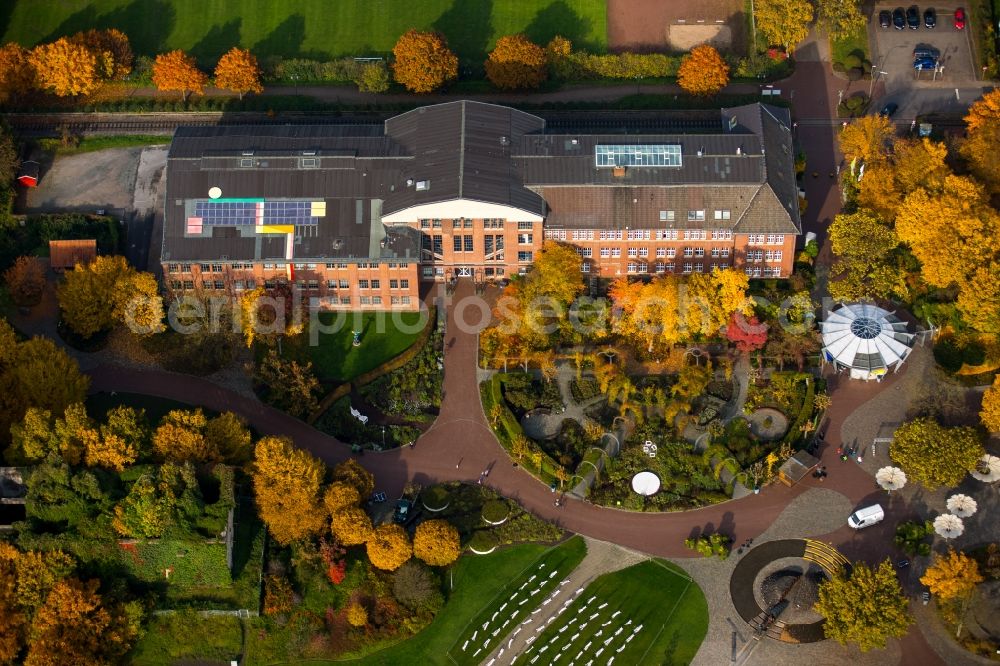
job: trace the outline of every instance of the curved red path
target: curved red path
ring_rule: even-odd
[[[757,495],[695,510],[671,513],[635,513],[570,500],[561,508],[554,507],[552,492],[522,469],[514,466],[491,432],[481,406],[476,376],[478,339],[473,326],[459,326],[454,318],[463,308],[448,308],[442,408],[436,422],[418,441],[415,447],[365,455],[358,460],[376,476],[378,487],[392,495],[399,492],[406,480],[426,484],[453,480],[474,482],[487,467],[491,470],[486,482],[542,517],[570,531],[626,546],[657,556],[682,558],[694,555],[682,543],[692,532],[717,530],[731,535],[736,543],[763,533],[791,500],[816,482],[811,479],[791,489],[776,483]],[[161,371],[139,370],[103,365],[93,369],[91,391],[143,393],[196,404],[218,411],[232,411],[243,415],[261,433],[290,436],[296,443],[331,465],[351,456],[348,446],[286,414],[197,377]],[[834,385],[827,448],[820,454],[832,472],[823,487],[839,491],[856,504],[878,493],[870,477],[855,464],[840,463],[833,450],[840,441],[840,427],[845,417],[875,393],[892,385],[894,377],[880,384],[861,386],[852,383],[849,391]],[[872,560],[884,557],[891,540],[885,529],[896,521],[887,519],[881,527],[858,532],[845,527],[822,538],[838,545],[850,557]],[[942,664],[917,631],[912,631],[903,642],[905,664]],[[453,300],[473,296],[472,283],[459,283]],[[478,308],[470,308],[473,319],[479,316]]]

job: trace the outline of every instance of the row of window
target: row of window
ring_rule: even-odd
[[[436,277],[443,277],[445,274],[445,269],[442,267],[423,266],[422,269],[422,277],[428,279]],[[485,277],[502,277],[505,273],[505,269],[501,267],[486,267],[482,269]]]
[[[770,262],[778,262],[782,261],[783,255],[783,250],[769,250],[765,251],[761,250],[748,250],[746,254],[747,261],[754,262],[759,262],[763,261]]]
[[[655,248],[655,254],[656,258],[674,258],[677,254],[677,248]],[[706,248],[692,248],[682,248],[683,257],[706,257]],[[600,248],[600,258],[619,258],[622,254],[621,248]],[[627,248],[627,254],[628,258],[648,257],[650,253],[649,248]],[[730,256],[731,249],[727,247],[721,248],[711,248],[709,252],[712,257],[719,258],[726,258]],[[585,258],[591,258],[593,254],[592,248],[577,248],[578,253]]]
[[[438,229],[442,228],[442,219],[433,218],[431,219],[419,219],[419,225],[421,229]],[[483,228],[488,229],[503,229],[505,220],[501,218],[485,218],[483,221]],[[452,221],[452,228],[459,228],[472,229],[474,220],[465,218],[460,218]],[[527,221],[518,221],[517,226],[518,230],[533,230],[533,222]]]
[[[747,266],[745,269],[745,273],[750,277],[781,277],[781,267],[770,267],[766,266],[762,268],[759,266]]]
[[[705,264],[701,262],[684,262],[681,267],[683,273],[701,273],[705,272]],[[649,272],[649,264],[644,262],[634,263],[630,261],[627,265],[627,273],[632,274],[643,274]],[[674,272],[677,265],[673,262],[654,262],[653,269],[654,273]],[[708,270],[724,269],[729,266],[729,262],[714,262],[709,264]],[[589,265],[584,264],[587,268],[582,272],[589,272]]]
[[[232,284],[234,290],[238,291],[255,289],[257,284],[256,280],[250,279],[246,280],[234,280]],[[362,279],[358,281],[358,289],[381,289],[381,279]],[[184,289],[189,290],[194,288],[194,280],[170,280],[170,289],[177,290]],[[327,288],[345,290],[350,288],[350,282],[344,279],[326,281]],[[400,289],[409,289],[409,279],[389,279],[389,288],[393,290]],[[204,289],[225,290],[225,282],[220,280],[203,280]],[[319,289],[319,280],[299,280],[298,285],[303,288],[314,289]],[[265,287],[270,288],[276,287],[276,282],[272,280],[265,280]]]
[[[784,234],[748,234],[748,244],[753,245],[758,245],[767,244],[771,245],[776,244],[784,244]]]
[[[249,263],[242,263],[224,264],[214,263],[212,264],[198,264],[201,273],[222,273],[226,267],[232,270],[253,270],[255,264]],[[191,273],[193,264],[183,263],[185,264],[168,264],[168,273]],[[297,263],[293,265],[296,270],[316,270],[320,264],[314,263]],[[408,269],[408,262],[383,262],[389,269]],[[377,268],[383,264],[379,262],[357,262],[356,267],[360,269]],[[324,263],[326,269],[346,269],[350,266],[346,262]],[[286,263],[263,263],[264,270],[284,270]]]

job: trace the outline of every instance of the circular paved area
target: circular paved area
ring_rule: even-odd
[[[773,441],[778,439],[784,435],[788,429],[788,418],[780,411],[776,409],[767,407],[763,407],[755,411],[747,417],[746,417],[750,424],[751,432],[762,441]]]

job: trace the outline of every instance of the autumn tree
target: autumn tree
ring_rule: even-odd
[[[873,569],[863,562],[854,563],[849,576],[844,570],[837,571],[831,579],[820,584],[818,590],[818,600],[813,608],[825,619],[823,627],[827,638],[831,638],[842,644],[856,643],[862,652],[884,647],[888,638],[899,638],[906,634],[909,626],[913,621],[908,611],[908,602],[900,587],[895,571],[891,563],[887,559]]]
[[[152,436],[153,452],[160,460],[175,461],[191,461],[200,463],[218,460],[218,455],[209,445],[205,436],[208,420],[200,408],[193,410],[173,410],[164,416]]]
[[[360,494],[355,486],[343,481],[334,481],[327,488],[324,494],[324,505],[329,513],[332,515],[341,510],[350,507],[358,506],[360,503]]]
[[[391,523],[381,525],[375,528],[366,544],[366,550],[371,564],[377,568],[388,571],[394,571],[412,557],[413,551],[409,538],[403,527],[397,524]]]
[[[253,447],[251,433],[244,418],[232,412],[224,412],[218,416],[208,420],[205,426],[204,433],[205,441],[212,459],[222,461],[228,464],[241,465],[251,460],[253,455]]]
[[[283,358],[277,351],[272,349],[256,367],[254,378],[266,388],[267,402],[297,417],[306,417],[318,407],[317,395],[320,391],[320,385],[312,370],[311,362],[301,364],[296,361]]]
[[[342,482],[354,487],[361,499],[368,499],[373,493],[375,484],[373,474],[367,470],[362,466],[354,458],[349,458],[334,467],[332,477],[335,482]]]
[[[448,47],[443,35],[433,32],[422,32],[411,29],[402,35],[393,48],[394,61],[392,65],[395,80],[412,92],[421,93],[431,93],[446,83],[456,78],[458,74],[458,58]]]
[[[16,593],[17,589],[17,573],[15,559],[4,557],[4,550],[10,549],[16,552],[13,547],[5,543],[0,546],[0,620],[4,629],[0,634],[0,663],[13,663],[20,653],[25,643],[28,626],[28,616],[26,611],[18,606]]]
[[[53,587],[59,582],[73,573],[75,566],[75,561],[71,556],[58,549],[45,551],[21,550],[6,542],[0,542],[0,571],[6,576],[13,573],[14,588],[8,592],[12,595],[11,601],[16,608],[30,616],[42,605]]]
[[[615,280],[611,285],[608,293],[614,305],[614,331],[637,347],[651,353],[663,354],[683,337],[680,318],[680,297],[678,291],[678,279],[672,276],[657,276],[647,283],[631,281],[626,277]]]
[[[996,149],[1000,142],[1000,89],[993,89],[971,105],[965,120],[967,127],[967,137],[960,149],[961,154],[967,160],[974,175],[994,192],[1000,191],[1000,155]]]
[[[58,290],[58,299],[63,318],[69,327],[80,336],[88,338],[99,332],[110,330],[117,324],[127,325],[134,333],[145,334],[163,331],[163,305],[155,277],[148,273],[141,273],[132,268],[123,256],[99,256],[90,264],[78,264],[73,271],[68,272]]]
[[[974,470],[977,462],[985,452],[984,448],[975,430],[970,427],[946,427],[939,424],[933,419],[924,417],[905,423],[895,431],[889,452],[891,457],[904,470],[911,480],[921,483],[930,490],[943,486],[950,487],[958,485],[969,471]]]
[[[695,363],[683,366],[678,375],[676,383],[671,386],[671,394],[682,400],[691,400],[699,395],[701,395],[713,378],[713,372],[710,364]]]
[[[33,619],[29,647],[24,662],[25,666],[54,666],[58,664],[117,664],[131,648],[138,635],[138,624],[130,620],[124,608],[109,607],[97,592],[99,581],[82,582],[75,578],[68,578],[56,584]]]
[[[432,566],[445,566],[455,561],[461,553],[460,537],[457,528],[449,522],[439,519],[423,521],[417,526],[413,540],[413,555],[417,558]]]
[[[677,81],[681,88],[689,94],[699,96],[713,96],[722,90],[729,82],[729,67],[716,49],[708,45],[701,45],[693,48],[682,60],[677,73]]]
[[[261,82],[262,72],[256,57],[248,50],[234,46],[230,51],[222,55],[216,66],[214,74],[217,87],[237,92],[241,101],[244,94],[251,92],[259,94],[264,90]]]
[[[893,255],[900,242],[894,230],[865,209],[852,214],[838,214],[829,228],[831,246],[837,258],[831,266],[829,288],[831,296],[838,300],[848,301],[869,298],[886,298],[892,296],[902,296],[908,293],[903,274]]]
[[[438,583],[433,572],[427,567],[417,560],[411,559],[394,572],[393,579],[393,595],[401,604],[414,611],[424,609],[435,612],[443,606],[444,600]]]
[[[360,545],[368,541],[372,536],[372,521],[366,512],[358,506],[348,506],[335,511],[331,518],[331,529],[336,539],[346,546]]]
[[[127,36],[119,30],[112,28],[103,30],[92,29],[72,36],[70,40],[85,47],[96,56],[99,73],[102,79],[108,80],[121,81],[125,80],[132,71],[134,56]]]
[[[98,88],[101,81],[101,69],[98,62],[98,57],[86,46],[63,37],[51,43],[36,45],[29,54],[29,63],[35,74],[37,86],[60,97],[69,97],[89,94]]]
[[[867,164],[863,178],[857,182],[859,205],[874,212],[882,219],[890,221],[895,219],[898,208],[905,196],[919,187],[938,193],[943,187],[945,177],[951,173],[945,162],[948,148],[942,143],[923,138],[919,140],[895,140],[891,154],[887,162],[879,161]]]
[[[769,44],[780,45],[789,53],[793,51],[796,45],[807,37],[813,17],[813,5],[807,0],[757,0],[753,6],[757,30],[767,39]]]
[[[323,530],[326,524],[326,513],[322,504],[321,487],[325,471],[323,463],[305,451],[294,447],[290,439],[271,436],[258,441],[251,473],[256,498],[261,517],[278,543],[285,545],[316,534]]]
[[[191,93],[202,94],[208,79],[207,75],[198,69],[195,59],[180,50],[176,50],[157,55],[152,68],[152,81],[159,91],[177,91],[182,93],[182,100],[186,102]]]
[[[727,324],[734,312],[747,316],[751,315],[753,303],[746,295],[749,285],[749,279],[744,271],[731,268],[713,270],[709,275],[696,273],[687,277],[681,285],[683,322],[687,336],[713,336]]]
[[[126,537],[149,538],[160,538],[174,522],[174,510],[177,499],[171,490],[149,475],[144,475],[134,482],[125,498],[115,506],[112,527],[121,535]]]
[[[548,74],[546,53],[544,49],[530,41],[527,37],[521,34],[504,36],[498,39],[485,64],[486,75],[493,84],[501,89],[538,88],[545,80]]]
[[[931,593],[944,600],[954,599],[964,597],[973,591],[978,583],[984,582],[984,578],[980,572],[977,561],[961,552],[957,552],[952,548],[946,556],[938,555],[920,578],[920,582],[928,587]]]
[[[368,623],[368,611],[357,601],[352,601],[345,610],[345,615],[348,622],[351,626],[360,628],[366,626]]]
[[[0,185],[5,187],[9,185],[16,176],[21,163],[19,153],[19,149],[11,133],[0,128]]]
[[[734,313],[726,329],[726,336],[729,341],[735,344],[737,350],[744,354],[748,354],[761,348],[766,344],[768,337],[768,325],[760,322],[755,316],[747,319],[741,315]]]
[[[984,265],[976,266],[968,276],[960,283],[956,305],[963,321],[977,331],[994,335],[1000,334],[1000,256],[998,259]]]
[[[988,431],[992,433],[1000,432],[1000,376],[996,376],[993,383],[984,393],[980,413],[979,413],[981,421]]]
[[[363,65],[358,72],[355,78],[355,82],[360,92],[379,94],[388,91],[391,82],[389,72],[384,62],[371,62]]]
[[[9,98],[15,99],[27,92],[35,85],[36,76],[29,50],[14,42],[10,42],[0,47],[0,92]],[[4,178],[4,183],[9,179]]]
[[[30,306],[37,305],[40,301],[46,284],[45,269],[38,257],[23,256],[16,259],[15,263],[2,275],[7,286],[7,290],[15,304],[22,306]]]
[[[861,117],[855,120],[842,129],[839,138],[840,147],[847,161],[858,159],[868,164],[882,162],[887,158],[888,152],[895,136],[895,127],[888,117],[881,114],[875,114]]]
[[[862,31],[866,25],[866,19],[860,10],[858,0],[817,0],[817,24],[825,30],[832,39],[838,40]]]

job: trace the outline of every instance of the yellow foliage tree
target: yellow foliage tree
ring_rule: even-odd
[[[31,50],[29,57],[30,64],[35,73],[37,86],[60,97],[86,95],[97,89],[101,81],[97,56],[87,47],[63,37],[51,43],[38,45]]]
[[[417,526],[413,540],[413,555],[427,564],[433,566],[445,566],[452,563],[459,557],[461,550],[459,533],[456,527],[447,521],[438,519],[424,521]]]
[[[120,472],[132,465],[138,460],[139,450],[135,443],[114,434],[107,434],[103,436],[95,430],[88,430],[85,435],[84,444],[85,450],[84,457],[87,467],[98,467],[115,470]]]
[[[818,600],[813,608],[825,618],[824,631],[827,638],[831,638],[842,644],[857,643],[861,651],[884,647],[887,638],[899,638],[906,634],[909,626],[913,621],[908,611],[908,602],[902,591],[892,564],[887,559],[875,568],[871,568],[863,562],[856,562],[849,576],[843,571],[838,572],[829,580],[821,584],[818,589]]]
[[[992,433],[1000,432],[1000,376],[996,376],[992,385],[984,393],[981,407],[980,416],[983,425]]]
[[[422,32],[411,29],[402,35],[393,48],[394,61],[392,65],[395,80],[412,92],[421,93],[433,92],[449,81],[458,77],[458,57],[448,48],[445,38],[437,32]]]
[[[841,131],[839,139],[841,150],[848,162],[856,159],[869,163],[875,163],[883,161],[887,158],[890,146],[895,136],[895,127],[889,119],[881,114],[859,117]]]
[[[256,57],[248,50],[234,47],[222,56],[218,62],[214,73],[216,87],[231,90],[238,93],[240,100],[247,92],[260,93],[264,90],[261,81],[262,72]]]
[[[321,489],[325,468],[322,462],[305,451],[296,448],[288,437],[264,437],[257,443],[252,471],[253,485],[261,518],[277,542],[284,545],[315,535],[325,528],[327,514],[322,503]]]
[[[360,504],[360,496],[356,487],[348,483],[341,481],[335,481],[328,486],[324,495],[324,504],[329,513],[332,515],[343,509],[356,506]]]
[[[637,347],[651,353],[663,354],[682,338],[681,322],[678,316],[680,309],[679,284],[677,278],[670,276],[657,276],[647,283],[621,278],[612,283],[608,291],[617,313],[613,326],[616,332]]]
[[[346,608],[346,619],[350,625],[358,628],[366,626],[368,623],[368,611],[359,602],[355,601]]]
[[[102,79],[121,81],[126,79],[131,72],[134,58],[132,50],[127,36],[119,30],[113,28],[104,30],[93,29],[73,35],[70,40],[87,48],[97,57],[98,67]]]
[[[956,304],[964,322],[978,331],[995,335],[1000,333],[1000,256],[998,259],[987,264],[978,266],[959,284],[959,291]]]
[[[15,98],[29,91],[35,84],[36,75],[29,51],[16,42],[10,42],[0,47],[0,92],[11,98]]]
[[[967,126],[967,137],[961,147],[961,153],[968,160],[970,168],[977,178],[988,185],[992,192],[1000,191],[1000,153],[996,150],[1000,142],[1000,89],[993,89],[972,105],[965,119]]]
[[[698,96],[711,96],[717,94],[729,83],[729,67],[716,49],[708,44],[695,47],[684,57],[678,70],[677,79],[679,85],[687,93]]]
[[[838,300],[854,300],[866,298],[882,298],[905,295],[907,291],[902,272],[895,261],[893,254],[900,243],[895,231],[868,211],[863,209],[853,214],[841,214],[836,216],[829,230],[832,249],[837,256],[832,266],[829,287],[831,295]]]
[[[346,546],[351,546],[363,544],[371,538],[373,529],[371,520],[367,513],[359,506],[349,506],[333,512],[331,520],[331,530],[338,541]]]
[[[813,17],[813,5],[807,0],[759,0],[753,5],[757,30],[767,39],[768,43],[783,46],[788,53],[792,52],[797,44],[807,37]]]
[[[59,305],[67,325],[75,332],[84,337],[90,337],[99,332],[109,330],[117,324],[124,324],[134,332],[143,335],[163,331],[163,307],[158,285],[152,274],[136,272],[122,256],[100,256],[90,264],[79,264],[65,275],[64,281],[58,288]]]
[[[207,421],[204,430],[204,435],[210,458],[230,464],[239,465],[246,463],[252,458],[253,448],[251,433],[244,418],[230,412],[224,412],[218,416]]]
[[[372,565],[383,570],[394,571],[411,558],[413,552],[411,543],[403,527],[397,524],[383,524],[374,529],[371,537],[366,543],[367,554]]]
[[[963,597],[972,592],[978,584],[984,581],[976,561],[961,552],[957,552],[952,548],[946,556],[936,556],[933,563],[920,578],[920,582],[927,586],[932,594],[946,600]]]
[[[942,486],[955,487],[973,469],[985,450],[975,429],[970,427],[943,427],[933,419],[924,417],[905,423],[896,430],[889,451],[890,455],[913,481],[920,483],[932,490]]]
[[[152,82],[160,91],[179,91],[182,95],[182,99],[186,102],[191,93],[203,94],[204,87],[208,80],[207,75],[198,69],[195,59],[180,50],[174,50],[157,56],[152,69]]]
[[[546,79],[548,74],[546,53],[544,49],[530,41],[523,35],[508,35],[498,39],[485,64],[486,75],[495,86],[502,89],[537,88]]]
[[[368,499],[374,491],[374,476],[354,459],[350,458],[336,465],[334,468],[332,477],[334,481],[340,481],[348,484],[354,487],[357,491],[360,498],[364,499]]]
[[[216,452],[211,449],[205,437],[205,431],[208,421],[200,408],[195,410],[172,410],[161,421],[159,426],[153,433],[153,450],[157,457],[163,460],[179,462],[188,461],[200,463],[219,460]]]

